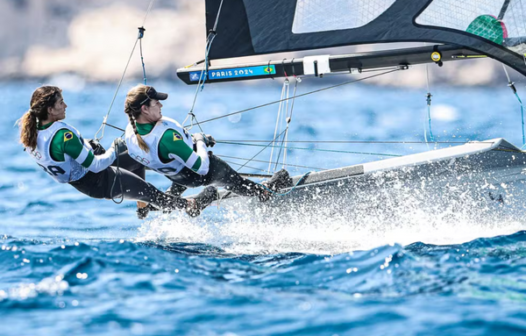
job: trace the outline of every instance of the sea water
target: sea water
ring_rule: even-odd
[[[406,214],[407,221],[363,217],[359,222],[349,222],[327,209],[311,209],[286,222],[279,220],[280,215],[243,217],[220,206],[207,209],[200,217],[192,219],[181,213],[153,214],[142,222],[135,217],[134,204],[91,199],[67,185],[58,184],[30,159],[18,142],[17,119],[28,109],[31,93],[40,83],[0,83],[1,136],[0,198],[0,335],[407,335],[517,335],[526,333],[526,226],[524,221],[478,220],[462,213],[455,222],[429,224],[424,207]],[[288,139],[307,142],[288,144],[299,149],[287,151],[287,168],[293,175],[382,159],[390,155],[409,154],[451,146],[458,142],[502,137],[522,147],[521,114],[518,102],[508,88],[432,88],[431,131],[427,119],[426,90],[351,85],[296,99]],[[279,99],[282,83],[276,80],[244,85],[224,84],[206,87],[199,95],[195,110],[198,122]],[[81,80],[56,78],[52,82],[62,86],[67,108],[67,120],[87,138],[93,137],[109,107],[116,86],[103,84],[83,84]],[[244,140],[270,140],[274,135],[278,105],[273,105],[200,125],[203,131],[226,143]],[[158,90],[170,93],[162,114],[183,122],[193,102],[195,88],[168,82],[153,82]],[[238,168],[262,148],[219,143],[212,150]],[[123,128],[127,121],[122,109],[125,91],[136,83],[124,83],[107,122]],[[269,168],[270,149],[266,149],[244,168],[244,172],[261,173]],[[330,85],[317,79],[305,81],[298,86],[298,94]],[[170,185],[164,177],[148,172],[146,179],[163,190]],[[101,143],[107,146],[122,133],[107,126]],[[426,136],[447,144],[423,144],[425,127]],[[362,141],[366,143],[322,143],[321,141]],[[332,149],[340,152],[324,152],[319,149]],[[191,132],[200,131],[195,122]],[[282,167],[271,164],[271,171]]]

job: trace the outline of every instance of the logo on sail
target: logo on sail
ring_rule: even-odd
[[[248,77],[252,77],[267,76],[272,74],[276,74],[275,64],[268,66],[254,66],[250,67],[234,68],[215,70],[209,70],[208,75],[208,80],[215,80],[233,78]],[[200,72],[191,72],[190,75],[190,81],[198,81],[199,79]]]
[[[190,81],[198,81],[200,77],[201,72],[194,72],[190,73]]]

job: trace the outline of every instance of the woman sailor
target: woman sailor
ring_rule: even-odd
[[[210,135],[196,134],[189,136],[185,129],[175,120],[162,116],[161,110],[163,106],[160,101],[168,98],[168,94],[157,92],[152,86],[138,85],[129,90],[126,98],[124,111],[129,119],[129,124],[126,129],[125,138],[130,156],[155,171],[164,175],[173,182],[168,192],[175,194],[181,194],[188,187],[211,186],[219,186],[243,196],[258,196],[262,202],[270,197],[269,189],[274,190],[290,186],[292,182],[287,171],[283,170],[278,172],[267,182],[266,187],[242,177],[220,158],[207,152],[207,147],[212,147],[216,142]],[[216,197],[215,188],[208,187],[199,196],[205,197],[211,202],[210,196]]]
[[[88,143],[84,141],[79,132],[73,127],[61,121],[65,118],[67,106],[62,96],[62,90],[54,86],[43,86],[35,89],[30,102],[30,108],[22,118],[20,123],[21,133],[20,139],[26,150],[40,167],[59,183],[68,183],[81,192],[93,198],[113,199],[117,197],[148,203],[157,208],[170,210],[196,207],[195,201],[188,201],[184,199],[163,193],[129,170],[144,176],[144,168],[126,155],[119,155],[118,162],[120,167],[119,171],[115,168],[110,166],[117,158],[117,154],[126,151],[126,145],[122,139],[117,138],[110,149],[104,152],[101,146],[97,148],[104,154],[96,155]]]

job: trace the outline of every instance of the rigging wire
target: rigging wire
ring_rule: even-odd
[[[138,41],[138,39],[137,38],[133,47],[123,73],[119,82],[116,90],[113,97],[108,110],[98,131],[95,133],[94,138],[98,141],[100,141],[104,136],[105,127],[107,123],[107,120],[110,114],[117,95],[119,91],[126,73],[127,69],[132,57]],[[101,133],[101,136],[99,137],[99,133]]]
[[[350,70],[327,73],[323,74],[323,78],[330,77],[346,75],[353,74],[360,74],[373,72],[377,72],[384,71],[392,69],[397,69],[400,67],[398,66],[394,67],[386,67],[367,69],[354,69],[354,73],[352,68],[348,69]]]
[[[323,91],[354,83],[364,81],[371,78],[377,77],[401,70],[404,70],[404,68],[395,68],[381,73],[372,75],[362,78],[348,81],[316,90],[297,95],[287,99],[294,99],[298,97],[302,97]],[[199,122],[202,124],[217,120],[228,117],[234,115],[243,113],[258,109],[264,107],[280,103],[281,99],[264,104],[245,109],[209,119]],[[102,125],[100,130],[95,134],[95,139],[97,135],[105,125],[124,132],[126,131],[124,129],[113,125],[106,122],[108,116],[111,111],[111,105]],[[119,89],[119,88],[118,87],[111,104],[112,106]],[[190,125],[186,125],[184,127],[186,128]],[[267,139],[262,141],[267,142]],[[301,82],[300,78],[297,79]],[[131,60],[131,54],[130,57]]]
[[[208,76],[209,64],[209,54],[212,44],[214,40],[217,35],[217,29],[218,23],[224,0],[221,0],[216,17],[213,28],[209,33],[207,39],[205,50],[204,67],[201,71],[199,79],[191,108],[183,122],[184,125],[189,117],[191,117],[191,124],[188,130],[192,130],[193,125],[194,120],[203,134],[204,132],[201,126],[194,113],[194,110],[198,95],[203,90]]]
[[[431,143],[435,141],[434,136],[432,130],[431,117],[431,113],[432,95],[430,92],[429,73],[428,64],[426,64],[426,72],[427,92],[426,98],[427,106],[428,130],[430,130],[429,131]],[[428,142],[426,130],[424,125],[424,137],[427,144]]]
[[[104,136],[105,127],[107,124],[107,120],[110,114],[117,95],[119,91],[123,81],[132,57],[134,53],[138,41],[141,41],[144,36],[144,32],[145,30],[144,25],[153,5],[155,0],[150,0],[150,2],[141,27],[138,28],[139,31],[131,52],[125,67],[122,75],[120,79],[113,97],[108,110],[98,131],[95,133],[94,138],[99,142]],[[122,186],[122,179],[120,178],[121,174],[118,147],[116,153],[116,170],[112,185],[110,191],[112,201],[117,204],[121,204],[124,200],[124,190]],[[116,200],[113,194],[113,191],[118,178],[121,192],[121,197],[119,201]],[[140,45],[141,53],[141,60],[143,68],[143,72],[145,84],[146,84],[146,72],[143,58],[142,53],[142,41]],[[100,137],[98,137],[98,133],[102,133]],[[112,125],[110,126],[114,128],[119,128]]]
[[[516,97],[520,105],[521,109],[521,113],[522,133],[522,139],[523,145],[521,149],[525,146],[526,146],[525,123],[524,118],[524,106],[519,96],[516,88],[514,84],[514,82],[512,82],[508,72],[504,64],[502,64],[505,73],[508,81],[508,85]]]
[[[201,122],[201,124],[207,122],[227,117],[233,115],[245,112],[266,106],[272,105],[278,103],[289,100],[293,98],[306,96],[314,93],[323,91],[342,86],[349,84],[358,82],[375,77],[387,74],[400,70],[405,69],[401,67],[402,68],[393,69],[385,72],[354,80],[347,81],[342,83],[323,88],[292,97],[287,97],[287,98],[254,107],[217,117]],[[263,152],[266,148],[271,147],[275,147],[271,145],[284,134],[286,130],[285,130],[276,136],[266,145],[247,145],[249,146],[264,147],[242,165],[236,170],[238,171],[244,167],[250,162]],[[343,153],[360,154],[364,153],[349,152],[337,151]],[[238,143],[229,143],[232,145],[241,145]],[[304,149],[302,148],[290,148],[293,149]],[[400,156],[398,155],[388,155],[389,156]],[[323,150],[326,151],[332,151],[330,150]]]
[[[342,140],[290,140],[289,143],[331,143],[354,144],[426,144],[425,141],[380,141],[373,140],[369,141],[365,140],[348,140],[350,141]],[[495,143],[492,141],[479,141],[475,142],[465,141],[436,141],[433,143],[440,144],[490,144]],[[232,142],[242,143],[249,142],[268,142],[272,140],[216,140],[217,143]]]
[[[523,19],[526,13],[524,9],[522,1],[519,1],[520,7],[520,9],[518,5],[514,5],[516,4],[516,2],[510,3],[512,4],[512,8],[510,10],[513,15],[513,20],[516,22],[522,22],[523,24],[523,33],[521,36],[520,32],[518,35],[523,37],[526,33],[526,20],[522,19],[521,20],[521,16]],[[526,53],[522,53],[523,60],[526,66]]]
[[[242,165],[242,164],[227,160],[223,160],[227,163],[238,166],[243,166],[240,168],[238,168],[238,172],[242,167],[244,167],[260,171],[265,172],[267,172],[267,170],[265,169],[255,167],[244,165]],[[266,164],[266,161],[265,162]]]
[[[275,143],[277,139],[276,134],[277,136],[278,129],[281,125],[281,119],[280,119],[282,112],[284,104],[285,106],[285,110],[289,109],[288,108],[288,100],[284,100],[284,97],[289,99],[289,81],[287,76],[283,84],[280,99],[276,121],[274,134],[273,138],[274,140],[272,143],[270,156],[269,161],[268,169],[268,173],[271,173],[271,168],[274,151]],[[282,114],[285,115],[286,111]]]
[[[355,79],[330,86],[323,88],[311,91],[292,97],[285,99],[288,100],[293,99],[310,95],[316,93],[355,83],[367,80],[372,78],[377,77],[388,74],[398,71],[403,70],[403,68],[397,68],[395,69],[389,70],[381,73],[368,76],[363,78]],[[258,109],[264,107],[280,103],[283,100],[278,100],[249,108],[208,119],[200,122],[202,124],[206,123],[220,119],[229,117],[230,116],[247,112]]]
[[[511,1],[512,0],[505,0],[502,6],[498,16],[498,20],[501,21],[502,21],[505,15],[509,5]]]
[[[274,138],[266,145],[257,145],[255,146],[263,147],[262,149],[248,160],[247,161],[244,165],[240,165],[242,166],[236,170],[238,171],[243,168],[246,164],[250,163],[253,159],[261,153],[267,148],[274,142],[276,138]],[[284,131],[278,135],[278,139],[284,132]]]
[[[313,170],[326,170],[326,168],[322,168],[306,166],[301,165],[289,164],[288,166],[299,168],[305,168]],[[217,156],[232,159],[243,160],[247,160],[247,158],[234,157],[232,156],[222,155],[214,154]],[[261,160],[255,160],[254,158],[253,162],[268,163],[267,161]],[[276,162],[271,162],[274,163]]]
[[[118,127],[108,123],[106,123],[106,126],[108,126],[115,129],[120,131],[125,132],[125,129]]]
[[[292,116],[294,108],[295,99],[294,99],[296,95],[298,83],[302,80],[294,75],[295,80],[295,84],[293,94],[293,98],[291,104],[291,108],[286,118],[286,125],[285,134],[282,140],[280,149],[276,162],[274,169],[276,171],[277,167],[282,150],[284,154],[283,159],[283,163],[282,168],[285,169],[286,165],[287,153],[288,139],[289,127],[292,120]],[[285,74],[286,76],[286,71]]]
[[[119,157],[120,153],[119,152],[118,146],[117,145],[115,149],[116,153],[116,168],[115,175],[110,191],[111,199],[114,203],[119,204],[123,203],[124,199],[124,190],[122,184],[122,180],[120,177],[121,175]],[[120,200],[117,201],[115,196],[113,192],[117,179],[119,180],[120,190],[121,195],[120,196]]]
[[[144,34],[144,30],[141,32],[141,27],[143,30],[144,25],[153,5],[155,0],[150,0],[148,8],[143,21],[143,25],[139,28],[139,32],[134,44],[123,72],[121,77],[119,81],[113,97],[107,112],[100,127],[96,133],[95,132],[94,139],[100,141],[104,136],[105,127],[107,123],[107,120],[110,114],[115,101],[123,81],[132,57],[136,48],[137,44],[142,38]],[[99,138],[98,136],[100,132],[101,136]]]
[[[315,148],[293,147],[289,147],[290,149],[299,150],[305,150],[325,152],[342,153],[348,154],[369,155],[382,156],[395,157],[399,157],[403,155],[381,153],[365,152],[343,151],[339,150],[319,149]],[[264,148],[254,156],[250,161],[254,158],[265,149],[271,147],[272,141],[266,145],[250,144],[242,143],[244,144],[238,143],[220,142],[224,144],[235,145],[247,146],[260,147]],[[283,131],[278,137],[282,135],[286,131]],[[273,146],[278,148],[280,146]]]
[[[524,18],[526,12],[523,6],[523,1],[520,1],[519,4],[520,4],[522,17]],[[526,20],[523,19],[517,22],[521,22],[522,20],[524,30],[524,34],[526,34]],[[526,53],[523,52],[523,59],[526,66]]]
[[[144,35],[144,31],[147,30],[143,27],[139,27],[139,36],[140,34],[139,40],[139,44],[140,56],[143,72],[143,77],[144,85],[147,85],[147,81],[145,65],[143,56],[142,45],[142,38]]]

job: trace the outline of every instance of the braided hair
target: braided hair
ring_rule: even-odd
[[[24,146],[33,150],[37,147],[37,139],[38,133],[37,128],[38,122],[48,119],[48,109],[54,106],[57,101],[62,97],[61,93],[61,89],[55,86],[41,86],[33,92],[30,103],[30,108],[23,116],[20,121],[19,125],[21,133],[20,134],[20,141]]]
[[[125,102],[125,106],[124,111],[127,115],[129,119],[130,124],[132,127],[137,139],[139,147],[146,152],[149,152],[149,148],[137,130],[136,123],[136,119],[141,113],[141,108],[145,103],[149,103],[150,100],[146,93],[150,87],[145,85],[140,84],[134,87],[128,91],[127,96]]]

